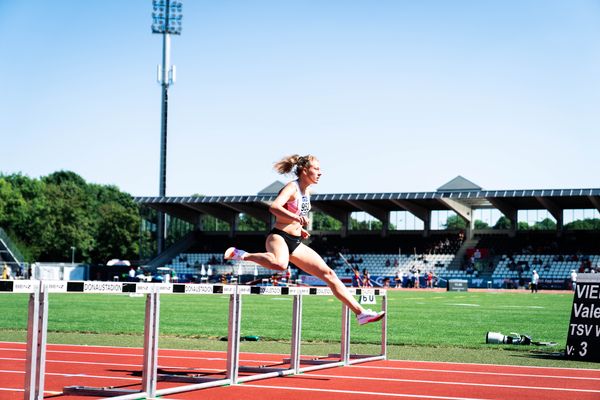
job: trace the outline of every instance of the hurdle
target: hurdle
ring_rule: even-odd
[[[349,289],[352,295],[368,294],[372,296],[382,296],[382,310],[386,312],[381,322],[381,350],[379,354],[373,355],[350,354],[350,310],[346,305],[342,305],[341,350],[339,354],[330,353],[326,358],[302,359],[301,354],[302,310],[302,296],[333,296],[332,290],[328,288],[302,287],[239,287],[237,292],[241,295],[294,295],[293,301],[292,335],[290,357],[282,360],[283,364],[289,363],[289,368],[263,367],[254,367],[238,366],[239,372],[256,372],[256,375],[240,377],[235,377],[233,383],[240,383],[273,377],[291,375],[316,370],[365,362],[385,359],[387,346],[387,292],[383,290],[375,289],[370,290],[360,289]],[[237,326],[241,326],[241,312],[238,312]],[[239,352],[235,356],[239,362]],[[239,295],[238,300],[241,304],[242,299]],[[237,337],[238,347],[239,349],[239,337]],[[301,364],[308,364],[302,368]],[[336,358],[340,360],[331,360]]]
[[[28,308],[28,313],[25,374],[24,391],[24,400],[39,400],[43,399],[44,375],[39,373],[40,369],[43,369],[45,364],[45,342],[46,338],[45,333],[47,329],[47,300],[41,291],[41,286],[39,281],[19,280],[15,281],[0,281],[0,293],[29,293]]]
[[[153,396],[156,387],[157,375],[158,338],[159,303],[158,292],[160,288],[158,284],[114,282],[82,281],[42,281],[41,286],[46,309],[48,305],[48,293],[84,293],[107,294],[124,294],[139,293],[146,294],[144,333],[144,346],[142,370],[141,390],[107,387],[73,386],[65,386],[62,393],[70,395],[107,397],[123,399],[141,399]],[[47,333],[47,312],[43,312],[44,328],[41,334],[45,346]],[[42,383],[45,371],[43,363],[37,372]],[[45,347],[41,353],[45,353]],[[41,390],[43,394],[43,383]]]
[[[189,284],[173,284],[171,285],[163,285],[161,293],[185,294],[190,295],[229,295],[228,328],[228,341],[226,363],[225,378],[189,377],[177,375],[162,374],[158,376],[158,381],[181,382],[192,383],[188,385],[156,390],[153,392],[155,396],[162,396],[170,394],[203,389],[212,387],[229,385],[235,383],[238,372],[238,360],[237,355],[239,352],[240,325],[234,322],[239,321],[240,303],[238,300],[237,285]]]
[[[30,292],[27,350],[26,400],[43,400],[47,327],[48,293],[146,294],[143,356],[141,390],[107,387],[65,386],[62,393],[83,396],[109,397],[116,400],[140,399],[196,390],[212,387],[238,384],[245,382],[279,376],[291,375],[314,370],[385,359],[387,346],[387,291],[380,289],[349,289],[352,295],[366,295],[382,297],[381,307],[386,313],[381,322],[381,351],[374,355],[351,354],[350,321],[350,309],[342,304],[342,319],[340,353],[312,359],[301,359],[302,313],[303,296],[329,296],[334,295],[329,288],[302,287],[278,287],[165,283],[141,283],[78,281],[23,281],[23,284],[9,285],[1,282],[0,291]],[[158,344],[160,313],[160,297],[162,293],[192,295],[229,295],[227,359],[224,378],[199,377],[164,374],[158,374]],[[252,367],[240,365],[240,335],[242,316],[242,297],[251,295],[284,296],[293,296],[290,357],[282,359],[282,365],[289,364],[288,368],[269,366]],[[192,384],[157,390],[158,381],[183,382]],[[252,375],[240,376],[240,372],[256,372]]]
[[[350,310],[346,305],[342,304],[342,325],[341,330],[340,353],[330,353],[327,357],[304,360],[301,362],[309,366],[296,368],[296,373],[300,373],[339,366],[342,366],[378,360],[385,360],[387,357],[387,294],[386,290],[378,289],[371,289],[349,288],[349,290],[352,295],[380,297],[382,302],[381,310],[385,311],[385,315],[381,322],[381,344],[379,354],[370,355],[364,354],[351,354],[351,314]],[[308,288],[309,295],[334,295],[329,288]],[[336,358],[340,361],[331,360]]]

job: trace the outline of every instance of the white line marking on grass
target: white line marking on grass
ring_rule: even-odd
[[[546,307],[540,306],[528,306],[510,305],[501,305],[500,308],[525,308],[538,309],[542,309]]]
[[[245,384],[245,383],[238,387],[249,387],[263,389],[290,390],[302,391],[336,393],[355,394],[371,396],[378,396],[401,397],[406,398],[429,399],[452,400],[488,400],[483,398],[447,397],[449,396],[436,396],[420,394],[410,394],[388,393],[375,392],[357,391],[345,390],[327,389],[303,388],[280,386],[272,386]]]
[[[273,300],[277,300],[281,301],[281,300],[285,301],[289,301],[293,300],[291,298],[281,297],[274,297],[270,299]]]
[[[562,391],[573,392],[600,393],[600,390],[567,388],[558,387],[536,386],[510,385],[504,384],[482,383],[460,382],[454,382],[431,380],[408,379],[394,378],[384,378],[364,377],[348,376],[338,375],[316,374],[311,373],[310,376],[337,379],[369,380],[395,382],[420,383],[446,385],[471,386],[482,387],[490,387],[501,388],[518,389],[539,390]]]
[[[480,305],[478,304],[460,303],[446,303],[447,305],[456,306],[476,307],[480,307]]]

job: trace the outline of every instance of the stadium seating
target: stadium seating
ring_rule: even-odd
[[[418,268],[422,275],[430,271],[436,276],[444,280],[483,277],[494,280],[517,280],[520,274],[526,281],[530,278],[532,269],[536,268],[542,280],[569,280],[571,270],[581,271],[588,267],[600,268],[600,253],[597,246],[598,234],[585,232],[569,232],[559,236],[551,232],[519,232],[515,238],[497,234],[479,235],[477,247],[485,250],[486,258],[478,263],[478,272],[469,272],[462,267],[451,266],[461,243],[455,234],[437,234],[427,238],[417,234],[397,235],[385,238],[367,234],[343,238],[338,235],[323,235],[314,237],[311,246],[322,255],[327,264],[343,279],[350,279],[353,275],[352,266],[362,271],[366,268],[372,277],[388,277],[393,281],[398,272],[402,275]],[[202,268],[207,272],[210,265],[213,276],[233,274],[269,276],[275,272],[250,262],[226,262],[222,259],[224,244],[233,241],[225,236],[213,235],[203,235],[198,244],[172,259],[166,266],[173,268],[182,279],[200,280]],[[264,248],[264,235],[237,235],[234,242],[241,247],[253,251]],[[404,249],[408,254],[397,254],[400,248]]]

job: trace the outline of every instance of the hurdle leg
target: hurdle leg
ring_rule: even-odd
[[[295,375],[299,373],[300,365],[300,354],[302,323],[302,296],[298,294],[294,296],[293,303],[293,314],[292,337],[291,349],[290,364],[290,368],[294,371]]]
[[[151,397],[155,395],[157,382],[158,356],[158,344],[160,301],[159,293],[153,292],[146,295],[146,313],[144,335],[144,353],[142,379],[142,392],[147,393]]]
[[[47,316],[44,310],[47,310],[47,300],[42,302],[42,290],[41,285],[30,294],[28,308],[27,348],[26,353],[26,371],[24,397],[25,400],[39,400],[43,399],[43,372],[39,369],[45,365],[41,360],[41,352],[45,353],[45,328],[47,321]],[[45,354],[43,356],[45,361]]]
[[[236,291],[236,293],[230,295],[229,308],[228,336],[227,359],[227,364],[226,377],[233,384],[237,383],[239,371],[239,353],[240,341],[241,319],[241,300],[242,296]]]
[[[382,321],[381,344],[381,355],[383,356],[383,360],[387,358],[387,325],[388,315],[387,298],[387,294],[382,297],[382,311],[386,312]]]
[[[348,365],[350,358],[350,311],[348,307],[344,304],[342,307],[342,316],[341,339],[341,345],[340,358],[344,365]]]

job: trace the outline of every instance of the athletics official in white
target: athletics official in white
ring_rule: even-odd
[[[348,306],[355,314],[360,325],[377,321],[383,318],[384,312],[376,312],[369,309],[364,309],[351,294],[335,273],[316,252],[301,241],[311,235],[306,231],[309,221],[310,201],[309,186],[318,183],[322,174],[318,159],[311,155],[302,156],[294,155],[284,158],[274,164],[274,169],[281,174],[295,173],[297,179],[290,182],[281,190],[271,206],[270,211],[276,218],[275,226],[268,235],[266,239],[266,252],[260,253],[251,253],[232,247],[228,248],[224,254],[224,259],[252,261],[266,268],[278,271],[285,271],[290,261],[306,272],[324,281],[338,299]]]

